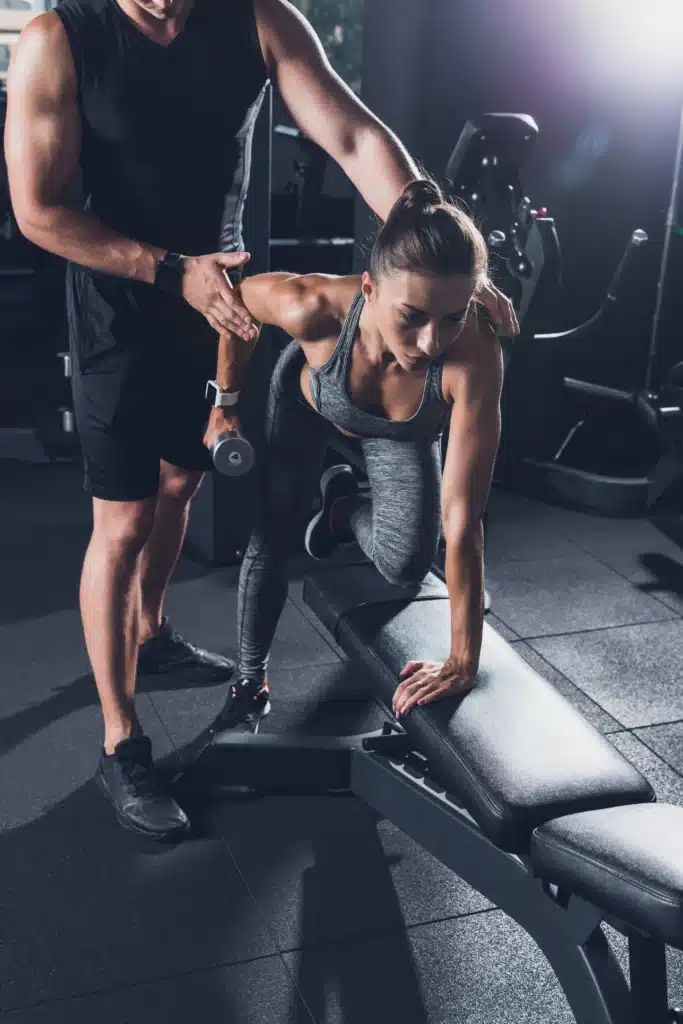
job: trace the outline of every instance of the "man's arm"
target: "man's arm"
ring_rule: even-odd
[[[122,236],[89,213],[69,207],[65,194],[79,168],[81,140],[81,126],[77,98],[77,82],[71,51],[63,25],[56,13],[50,12],[36,17],[24,30],[14,52],[8,78],[5,152],[13,210],[20,230],[30,240],[42,248],[93,270],[153,284],[157,265],[166,250]],[[183,285],[183,296],[218,329],[229,326],[248,337],[243,310],[231,295],[220,270],[244,264],[245,254],[221,254],[187,261]]]
[[[377,216],[384,222],[407,184],[424,176],[397,136],[370,111],[334,71],[317,36],[308,22],[288,0],[254,0],[260,42],[269,72],[296,123],[305,134],[322,148],[337,162]],[[520,333],[512,302],[489,282],[482,290],[479,298],[507,337]]]
[[[64,199],[67,189],[77,173],[80,155],[81,129],[77,98],[75,69],[65,31],[57,15],[49,12],[36,18],[25,29],[15,50],[8,76],[5,151],[13,209],[19,227],[23,234],[40,247],[96,270],[149,282],[153,282],[157,263],[164,251],[118,235],[89,214],[69,208]]]
[[[384,221],[407,184],[422,175],[399,139],[355,95],[331,67],[319,39],[307,21],[288,0],[256,0],[255,5],[260,40],[270,74],[295,121],[303,132],[326,151],[342,168],[373,211]]]

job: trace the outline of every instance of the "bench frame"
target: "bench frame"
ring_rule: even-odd
[[[536,877],[528,857],[505,852],[490,841],[455,796],[430,777],[428,761],[413,749],[404,731],[390,721],[380,730],[359,736],[337,737],[216,732],[198,742],[181,777],[184,786],[204,792],[227,792],[245,787],[257,793],[351,793],[391,822],[522,927],[545,955],[562,988],[578,1024],[663,1024],[672,1019],[667,1008],[666,945],[657,938],[641,934],[573,894]],[[628,937],[631,983],[630,988],[600,924],[604,921]]]

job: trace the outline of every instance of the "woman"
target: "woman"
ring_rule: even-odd
[[[486,245],[475,224],[458,208],[445,200],[437,185],[427,180],[410,183],[396,204],[374,243],[368,272],[359,277],[260,275],[242,281],[241,300],[258,321],[277,325],[296,339],[282,353],[272,378],[266,416],[265,452],[258,455],[262,490],[254,529],[241,570],[238,599],[238,683],[232,687],[220,722],[227,726],[268,713],[270,707],[266,673],[271,642],[287,596],[286,557],[312,476],[318,475],[329,437],[335,430],[360,438],[370,486],[370,495],[361,495],[349,466],[328,468],[320,480],[322,507],[306,530],[306,547],[312,558],[326,558],[338,544],[354,540],[391,584],[417,587],[431,569],[442,527],[446,545],[445,572],[451,608],[451,649],[445,663],[411,661],[404,669],[392,703],[399,718],[418,705],[470,689],[478,669],[483,626],[483,516],[498,444],[502,362],[499,344],[489,319],[477,311],[477,298],[488,286]],[[450,434],[442,483],[440,437],[446,427]]]

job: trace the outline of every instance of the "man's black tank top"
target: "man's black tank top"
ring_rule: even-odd
[[[242,219],[249,179],[253,131],[269,78],[259,43],[252,0],[196,0],[182,31],[170,45],[162,46],[147,38],[115,0],[62,0],[55,9],[67,32],[76,71],[82,128],[81,183],[86,209],[117,231],[140,242],[191,255],[242,249]],[[68,297],[72,335],[82,333],[78,346],[85,356],[123,341],[129,346],[138,330],[149,336],[148,318],[176,304],[146,285],[70,267]]]

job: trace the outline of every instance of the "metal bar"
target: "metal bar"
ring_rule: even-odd
[[[360,750],[365,739],[374,739],[382,734],[376,731],[365,736],[338,737],[334,736],[315,737],[295,734],[268,734],[236,733],[229,730],[200,738],[196,747],[187,751],[187,767],[182,774],[182,786],[213,791],[244,787],[260,792],[325,793],[350,790],[351,751]]]

